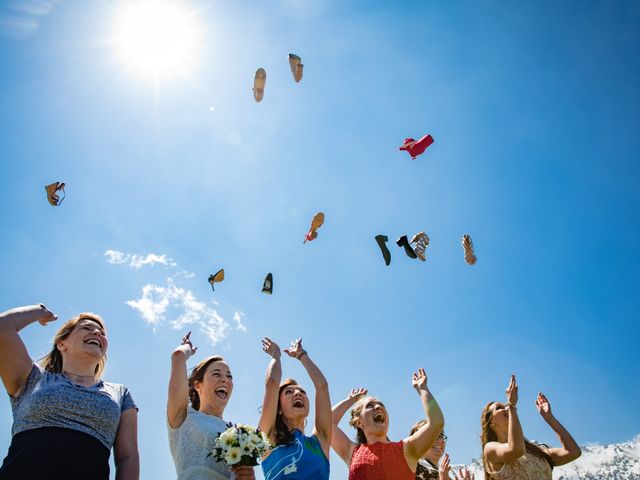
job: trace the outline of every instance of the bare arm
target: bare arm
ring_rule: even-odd
[[[315,424],[313,434],[317,437],[326,456],[329,458],[331,444],[332,430],[332,413],[328,383],[322,372],[312,360],[302,346],[302,338],[292,343],[291,349],[284,350],[287,354],[300,360],[310,377],[314,385],[315,391]]]
[[[506,390],[509,416],[508,423],[508,443],[490,442],[485,445],[484,454],[492,466],[497,469],[504,463],[510,463],[522,456],[526,452],[525,448],[524,437],[518,416],[516,406],[518,398],[517,394],[518,388],[516,382],[515,375],[512,375],[509,386]]]
[[[279,389],[282,375],[281,362],[281,352],[279,346],[268,338],[262,340],[263,350],[272,357],[268,367],[265,382],[265,391],[259,425],[260,430],[264,432],[272,443],[274,443],[274,432],[277,413],[277,409]]]
[[[137,439],[137,409],[131,408],[122,413],[115,440],[114,447],[114,461],[116,469],[116,480],[138,480],[140,475],[138,444]]]
[[[412,435],[403,440],[403,448],[406,461],[411,470],[415,472],[418,460],[429,450],[442,431],[444,426],[444,416],[437,402],[427,387],[427,377],[425,371],[421,368],[418,372],[413,374],[412,381],[414,387],[420,396],[427,422],[427,423]]]
[[[189,399],[188,377],[186,364],[189,357],[196,352],[197,347],[194,348],[190,340],[190,331],[182,340],[181,345],[174,350],[171,356],[171,371],[168,390],[167,411],[167,418],[170,427],[175,429],[180,427],[186,418]]]
[[[581,456],[581,449],[570,434],[554,416],[551,411],[550,403],[544,394],[539,393],[536,399],[536,406],[540,414],[547,423],[556,433],[561,444],[560,448],[549,448],[545,450],[551,457],[555,466],[559,466],[567,464]]]
[[[37,321],[44,325],[58,318],[42,304],[16,308],[0,313],[0,377],[9,395],[16,396],[21,392],[32,368],[32,361],[18,333],[23,328]]]
[[[350,465],[353,452],[357,444],[350,440],[348,436],[340,429],[339,424],[342,418],[349,408],[355,404],[360,397],[365,396],[368,390],[361,388],[357,389],[353,389],[347,397],[332,408],[332,435],[331,446],[346,464]]]

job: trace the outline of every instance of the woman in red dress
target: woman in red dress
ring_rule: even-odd
[[[389,419],[388,413],[382,402],[374,397],[366,397],[367,389],[354,389],[348,397],[333,407],[333,424],[332,447],[349,467],[349,480],[414,480],[417,462],[431,447],[444,427],[444,417],[435,399],[427,387],[427,379],[424,369],[420,369],[418,373],[413,373],[412,384],[420,396],[427,422],[412,435],[398,442],[392,442],[388,439]],[[342,417],[352,405],[350,423],[357,431],[356,442],[351,441],[338,425]]]

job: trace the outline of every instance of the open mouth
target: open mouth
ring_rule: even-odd
[[[295,399],[292,405],[295,408],[303,408],[304,406],[304,401],[301,399]]]
[[[94,338],[92,338],[87,340],[83,343],[90,345],[94,345],[98,347],[99,348],[101,348],[101,343],[98,339]]]
[[[219,398],[225,400],[228,398],[228,388],[226,387],[220,387],[215,390],[215,395]]]
[[[374,422],[380,424],[384,424],[385,420],[385,416],[383,412],[379,411],[375,413],[373,417]]]

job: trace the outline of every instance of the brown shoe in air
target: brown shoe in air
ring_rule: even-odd
[[[469,265],[474,265],[477,261],[477,259],[474,252],[473,243],[470,236],[464,233],[462,241],[462,246],[464,250],[465,260]]]
[[[216,272],[216,273],[209,276],[208,281],[210,284],[213,291],[215,292],[214,285],[216,283],[222,282],[224,280],[225,274],[224,269],[220,269],[220,270]]]
[[[296,83],[300,82],[302,78],[303,74],[303,64],[301,63],[301,59],[298,55],[291,53],[289,55],[289,63],[292,74]]]
[[[261,102],[264,96],[264,92],[266,81],[266,71],[262,68],[258,68],[255,74],[254,79],[254,86],[253,90],[255,102]]]
[[[49,203],[53,206],[59,206],[65,198],[65,190],[64,192],[65,183],[60,182],[56,182],[45,186],[45,190],[47,194],[47,198]],[[61,199],[57,193],[58,191],[62,191],[63,195]]]

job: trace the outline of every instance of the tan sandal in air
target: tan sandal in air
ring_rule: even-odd
[[[325,217],[323,212],[319,212],[314,215],[309,232],[306,235],[303,244],[309,241],[315,240],[317,237],[317,229],[323,225]]]
[[[420,260],[425,261],[426,259],[425,255],[425,251],[430,242],[429,237],[423,231],[413,236],[413,237],[410,243],[414,244],[413,249],[415,253]]]
[[[266,81],[266,71],[262,68],[258,68],[255,74],[254,79],[254,89],[253,87],[254,98],[256,102],[261,102],[264,96],[264,92]]]
[[[473,244],[471,238],[468,234],[464,234],[462,241],[462,246],[464,250],[465,260],[469,265],[474,265],[477,261],[477,257],[475,256]]]
[[[291,70],[293,76],[296,83],[300,82],[302,78],[303,74],[303,69],[304,65],[301,63],[301,59],[297,54],[289,53],[289,63]]]

